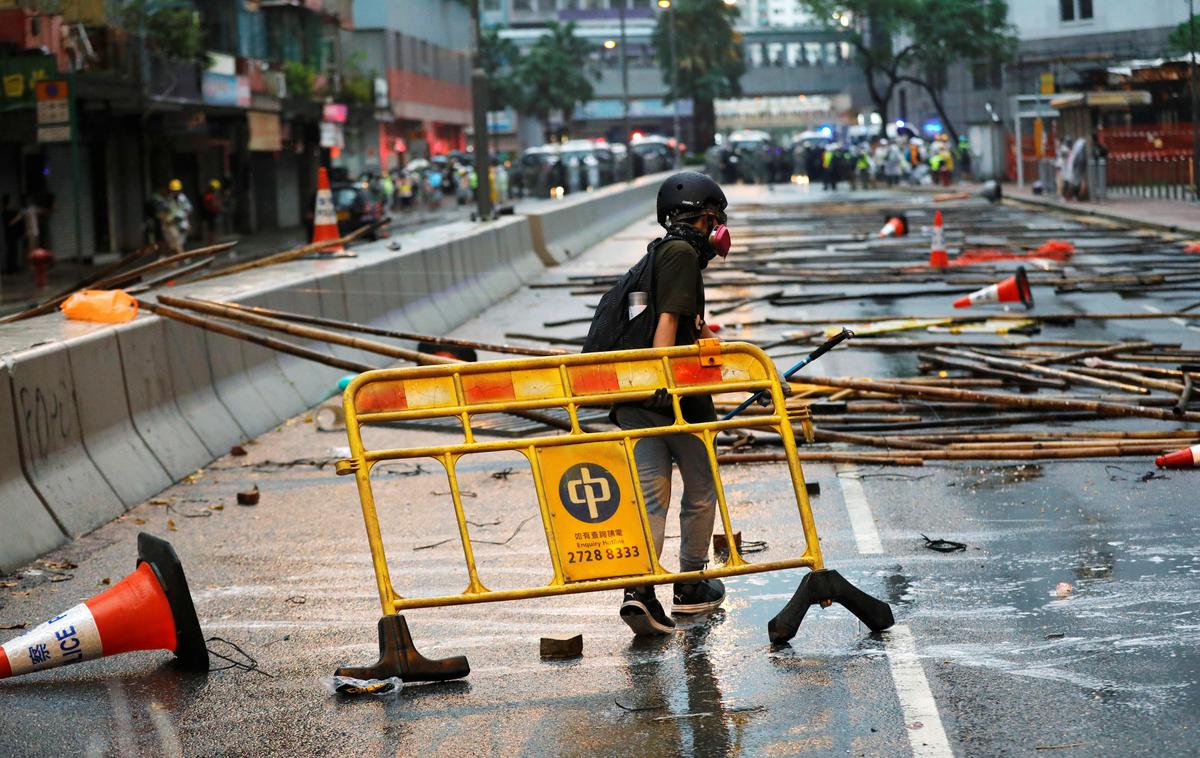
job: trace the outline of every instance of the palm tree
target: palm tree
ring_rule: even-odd
[[[524,114],[536,117],[544,124],[548,121],[550,113],[557,110],[563,113],[564,127],[569,126],[576,108],[592,98],[594,91],[591,80],[598,76],[598,68],[589,55],[596,49],[594,45],[575,35],[575,24],[571,22],[564,25],[552,22],[547,25],[547,32],[536,41],[520,62],[516,73],[522,96],[518,98],[520,109]]]
[[[712,145],[716,127],[714,99],[741,96],[740,78],[745,72],[740,36],[732,27],[739,14],[737,7],[720,0],[673,0],[670,10],[660,14],[652,38],[668,90],[665,102],[670,103],[679,98],[690,98],[693,103],[693,145],[701,151]],[[671,61],[670,27],[674,23],[675,28],[677,60]]]

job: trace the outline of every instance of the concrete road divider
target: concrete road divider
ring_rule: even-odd
[[[115,328],[116,340],[125,377],[124,390],[134,428],[168,473],[172,481],[177,481],[211,461],[208,449],[177,406],[168,360],[163,319],[141,318]]]
[[[670,173],[666,172],[642,177],[630,183],[615,184],[595,192],[569,195],[564,199],[541,201],[522,211],[529,221],[534,249],[545,266],[555,266],[578,255],[584,250],[653,210],[653,205],[659,185]]]
[[[281,369],[276,351],[241,340],[240,347],[243,355],[244,379],[249,381],[281,423],[309,405],[300,393]],[[263,293],[239,299],[246,305],[270,307]]]
[[[0,463],[0,504],[4,504],[1,519],[4,527],[0,529],[0,573],[6,573],[67,541],[68,537],[38,495],[27,482],[19,465],[8,465],[20,460],[19,443],[17,432],[17,417],[14,410],[12,383],[5,364],[0,361]]]
[[[56,341],[2,357],[10,377],[20,457],[19,465],[30,484],[66,533],[72,537],[85,533],[122,514],[125,509],[124,503],[90,457],[82,436],[76,391],[65,344]],[[95,386],[89,383],[79,390],[81,395]],[[4,464],[6,468],[18,463],[8,459]]]
[[[335,389],[337,381],[344,372],[290,355],[276,354],[280,368],[308,405],[316,404],[329,395]],[[283,311],[311,314],[320,314],[319,298],[314,290],[315,282],[311,279],[299,279],[291,282],[285,287],[266,293],[267,307]],[[331,346],[326,343],[289,336],[287,340],[319,352],[331,354]]]
[[[125,393],[126,383],[116,339],[116,329],[110,328],[67,342],[67,354],[75,387],[81,434],[92,460],[127,508],[163,490],[174,481],[165,468],[134,428]],[[77,497],[87,495],[76,492]]]
[[[220,399],[215,390],[216,383],[208,357],[207,333],[174,321],[162,320],[168,359],[167,364],[179,411],[204,444],[213,458],[224,455],[231,446],[251,436]]]

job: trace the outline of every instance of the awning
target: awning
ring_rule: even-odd
[[[1050,102],[1051,107],[1058,109],[1081,107],[1125,109],[1131,107],[1149,105],[1152,101],[1151,95],[1148,91],[1138,90],[1127,91],[1126,90],[1079,93],[1067,93],[1054,97]]]

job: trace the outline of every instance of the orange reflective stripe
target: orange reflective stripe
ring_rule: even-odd
[[[407,400],[404,381],[382,381],[363,385],[359,390],[355,398],[355,405],[358,412],[381,412],[407,409]]]
[[[514,387],[512,374],[508,372],[470,375],[463,375],[462,380],[464,396],[467,403],[476,403],[516,399],[516,395]]]
[[[577,394],[597,394],[617,391],[620,385],[615,367],[610,364],[596,365],[568,366],[567,371],[573,392]]]
[[[722,381],[722,371],[720,366],[707,367],[702,365],[698,357],[671,359],[670,363],[676,384],[681,385],[692,385],[718,383]]]

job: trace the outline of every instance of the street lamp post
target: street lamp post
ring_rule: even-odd
[[[627,159],[626,164],[626,181],[633,181],[633,157],[632,153],[629,90],[628,81],[628,63],[626,33],[626,0],[618,0],[620,39],[620,52],[622,84],[623,119]]]
[[[473,57],[472,84],[473,112],[473,132],[474,158],[476,177],[476,213],[479,221],[487,221],[492,214],[490,179],[490,153],[488,143],[489,136],[487,119],[488,105],[488,83],[486,74],[483,69],[483,58],[481,46],[481,22],[479,0],[471,0],[470,4]]]
[[[1194,195],[1193,200],[1200,201],[1200,105],[1198,105],[1196,52],[1197,46],[1194,16],[1194,0],[1189,0],[1188,5],[1189,12],[1188,16],[1190,63],[1190,77],[1191,116],[1193,139],[1192,176]]]
[[[672,9],[671,0],[658,0],[658,6],[670,14],[668,33],[670,53],[671,77],[671,86],[673,97],[673,137],[675,141],[675,167],[678,168],[681,160],[679,99],[678,84],[678,66],[676,42],[676,18]]]

